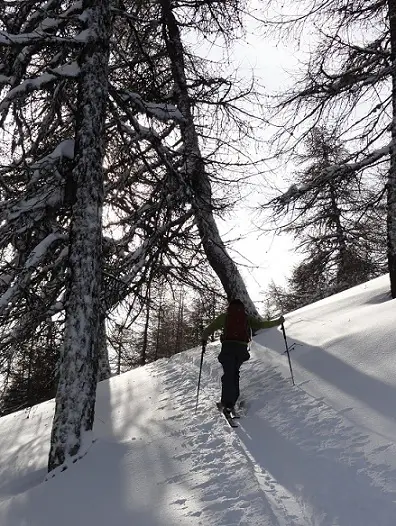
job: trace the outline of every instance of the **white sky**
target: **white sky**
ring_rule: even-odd
[[[251,268],[239,266],[253,300],[257,302],[263,299],[262,292],[265,292],[267,284],[273,280],[280,285],[285,284],[286,277],[290,275],[292,266],[296,264],[300,257],[295,254],[293,239],[289,236],[281,236],[270,233],[260,232],[257,227],[265,223],[265,216],[260,217],[254,209],[259,204],[265,202],[270,194],[265,195],[257,192],[249,196],[246,202],[242,203],[231,219],[218,222],[220,230],[225,239],[236,239],[243,236],[242,240],[233,243],[231,253],[239,265],[247,265]],[[264,94],[274,93],[291,83],[293,78],[293,72],[297,67],[297,57],[302,53],[292,41],[280,41],[263,36],[263,30],[259,23],[250,20],[248,24],[249,32],[246,36],[245,42],[240,42],[234,45],[234,51],[232,57],[239,70],[241,76],[245,75],[250,78],[252,69],[260,85],[264,87]],[[270,178],[273,185],[279,188],[286,189],[290,186],[286,175],[283,171],[284,167],[271,164],[272,174],[265,176]],[[269,138],[272,131],[268,128],[263,128],[256,130],[259,137]],[[260,192],[265,191],[266,184],[262,177],[257,177],[257,184],[261,187]]]

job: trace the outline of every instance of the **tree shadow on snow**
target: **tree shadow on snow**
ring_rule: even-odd
[[[375,465],[367,458],[365,450],[369,437],[346,424],[343,416],[324,404],[322,400],[317,400],[300,389],[293,388],[275,366],[271,366],[264,372],[257,367],[253,369],[244,387],[249,397],[253,399],[247,417],[241,420],[241,427],[237,431],[248,459],[262,484],[264,479],[263,491],[277,492],[277,483],[286,489],[287,497],[283,497],[286,509],[288,500],[297,502],[306,515],[296,524],[319,524],[323,526],[393,526],[396,509],[396,493],[386,489],[385,481],[396,480],[396,471],[385,465]]]
[[[153,407],[158,407],[159,397],[150,387],[145,391],[141,382],[135,382],[136,373],[131,374],[101,382],[98,387],[94,433],[96,439],[86,455],[64,471],[20,496],[14,496],[29,487],[28,480],[19,479],[9,486],[8,492],[15,497],[8,501],[0,512],[0,524],[8,526],[48,526],[54,523],[58,526],[69,526],[73,524],[111,524],[115,526],[128,526],[132,524],[148,526],[173,526],[183,514],[190,513],[174,495],[185,495],[191,499],[190,491],[183,480],[167,484],[167,474],[172,472],[178,447],[169,448],[169,442],[164,441],[164,437],[170,432],[165,421],[158,420],[157,426],[145,413],[146,401],[139,403],[149,392],[153,399]],[[40,473],[42,482],[45,468]]]
[[[287,336],[291,359],[294,369],[297,385],[302,379],[309,382],[312,377],[323,380],[356,400],[360,400],[364,404],[393,422],[396,416],[396,387],[362,371],[362,366],[355,367],[325,349],[291,337]],[[262,333],[255,339],[265,348],[255,352],[258,357],[260,352],[270,352],[279,362],[280,356],[284,367],[288,367],[284,341],[279,331],[271,330],[266,334]],[[350,336],[346,335],[341,338],[334,338],[331,343],[350,351],[357,340],[356,335]],[[389,346],[388,337],[384,334],[384,342],[377,342],[373,336],[372,349],[378,351],[379,360],[381,358],[381,345]],[[359,346],[355,350],[357,364],[359,361]],[[366,347],[369,335],[364,335]],[[384,367],[384,364],[378,361],[378,367]],[[383,354],[386,362],[387,355]],[[386,437],[390,440],[394,437]]]
[[[2,418],[1,434],[0,438],[3,449],[0,465],[0,502],[4,501],[29,490],[42,483],[47,471],[47,462],[49,447],[49,438],[53,407],[52,401],[13,413]]]
[[[392,298],[390,290],[389,291],[378,294],[365,301],[365,304],[377,304],[384,303],[388,301],[392,300]]]
[[[243,419],[238,432],[248,459],[255,471],[259,470],[259,480],[267,480],[265,491],[279,483],[290,493],[289,498],[298,501],[306,511],[305,524],[317,523],[323,526],[393,526],[396,509],[396,471],[389,463],[384,461],[384,454],[396,459],[396,447],[385,437],[388,443],[373,445],[368,434],[363,433],[359,427],[351,425],[345,417],[352,408],[337,411],[324,403],[323,398],[316,398],[303,390],[302,386],[310,381],[309,373],[357,399],[387,418],[394,419],[396,400],[396,390],[391,386],[351,366],[325,350],[288,337],[289,348],[294,348],[291,354],[298,386],[293,388],[287,374],[287,361],[284,340],[279,330],[274,329],[258,335],[255,339],[265,348],[253,347],[252,358],[242,373],[242,393],[251,403],[247,418]],[[268,365],[264,367],[261,355],[264,351]]]

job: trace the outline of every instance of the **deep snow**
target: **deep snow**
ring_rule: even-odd
[[[45,481],[50,429],[54,406],[52,401],[0,419],[0,526],[171,526],[176,525],[253,526],[396,526],[396,368],[395,301],[390,300],[388,277],[383,277],[287,315],[285,323],[297,386],[291,385],[282,334],[279,329],[264,330],[256,337],[251,349],[252,359],[242,367],[242,396],[249,404],[237,430],[230,429],[214,407],[219,395],[221,369],[216,359],[219,349],[218,343],[210,345],[205,356],[199,408],[194,412],[200,353],[198,348],[130,372],[99,384],[94,434],[96,439],[84,457],[65,471]]]

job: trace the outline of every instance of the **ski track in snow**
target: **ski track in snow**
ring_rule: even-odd
[[[175,433],[182,436],[185,452],[175,458],[184,462],[189,461],[191,465],[187,481],[194,495],[198,494],[203,505],[202,513],[210,511],[209,524],[222,526],[245,525],[279,526],[296,524],[292,515],[286,518],[287,511],[282,502],[283,496],[277,495],[273,481],[268,474],[263,473],[243,446],[237,432],[229,427],[219,413],[215,405],[219,393],[217,388],[218,378],[217,369],[212,375],[210,364],[204,365],[204,374],[209,373],[210,377],[203,382],[199,409],[195,415],[195,399],[192,395],[196,386],[198,357],[187,363],[183,354],[169,362],[164,362],[157,373],[160,380],[165,382],[166,397],[160,400],[164,405],[159,409],[164,409],[170,405],[174,407],[175,415],[172,420],[181,424],[176,427],[182,429],[189,428],[187,432],[179,431]],[[175,502],[183,507],[188,515],[195,512],[189,511],[188,500],[182,499]],[[181,475],[167,482],[186,483],[186,475]],[[183,368],[184,383],[180,385],[180,367]],[[194,429],[190,426],[192,418]]]
[[[394,525],[396,488],[396,472],[382,462],[384,452],[394,457],[396,451],[395,444],[385,440],[372,445],[367,434],[350,425],[342,412],[336,412],[321,399],[315,399],[298,386],[293,388],[275,366],[269,366],[263,375],[259,354],[264,350],[257,345],[255,355],[242,369],[242,395],[251,401],[248,415],[240,420],[240,428],[236,430],[229,429],[213,405],[219,395],[219,378],[221,371],[213,358],[204,365],[200,406],[194,421],[197,429],[187,438],[186,447],[196,452],[193,470],[206,475],[212,482],[205,485],[212,499],[227,499],[227,506],[233,517],[240,513],[239,524],[254,524],[253,517],[266,517],[266,524],[284,526],[302,525],[339,526],[357,526]],[[165,380],[166,390],[178,416],[173,418],[187,424],[196,404],[192,394],[196,383],[199,352],[188,364],[186,353],[169,362],[164,362],[159,375]],[[215,479],[216,472],[226,479],[226,488]],[[225,525],[232,524],[222,514],[218,522],[211,523]],[[184,369],[184,383],[180,386],[180,366]],[[219,350],[217,346],[210,351],[215,357]],[[241,478],[247,487],[241,492]],[[378,456],[378,463],[372,461]],[[235,490],[231,489],[235,480]]]

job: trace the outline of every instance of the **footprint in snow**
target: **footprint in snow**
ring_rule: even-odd
[[[373,450],[373,453],[377,453],[388,450],[393,444],[391,443],[386,445],[380,446]]]
[[[197,512],[192,512],[188,513],[188,516],[197,517],[198,517],[203,513],[200,511],[195,511]]]
[[[171,503],[171,504],[178,505],[185,505],[187,501],[187,499],[178,499],[172,502]]]

